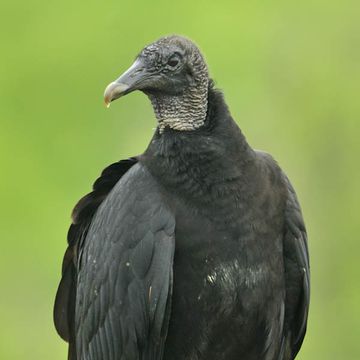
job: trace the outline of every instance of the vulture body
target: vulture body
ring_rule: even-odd
[[[64,256],[62,277],[55,302],[54,318],[57,331],[69,344],[69,360],[287,360],[294,359],[300,348],[305,334],[309,301],[309,267],[306,233],[298,201],[289,180],[270,155],[252,149],[231,116],[221,93],[214,89],[208,78],[206,66],[196,46],[185,38],[173,36],[164,38],[148,46],[141,52],[132,68],[106,89],[105,100],[109,102],[133,90],[142,90],[152,102],[159,125],[147,149],[142,155],[118,162],[105,169],[95,184],[92,192],[79,201],[73,212],[73,221],[68,234],[68,248]]]

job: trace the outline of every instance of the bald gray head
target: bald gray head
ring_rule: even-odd
[[[167,127],[174,129],[187,131],[197,129],[203,125],[206,117],[207,109],[207,101],[209,78],[206,64],[198,48],[192,41],[180,36],[168,36],[160,39],[144,48],[137,57],[133,65],[122,75],[107,87],[104,95],[106,104],[122,96],[135,90],[141,90],[150,97],[159,125],[160,133]]]

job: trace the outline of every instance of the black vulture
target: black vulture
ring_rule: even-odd
[[[113,164],[106,168],[94,184],[93,191],[80,200],[74,209],[62,269],[62,277],[55,300],[54,315],[55,326],[61,337],[69,343],[69,360],[285,360],[294,359],[302,344],[306,329],[309,304],[309,264],[306,232],[299,204],[294,190],[287,177],[269,154],[252,149],[231,116],[222,94],[209,78],[207,66],[198,48],[192,41],[180,36],[167,36],[145,47],[128,70],[105,89],[106,104],[135,90],[140,90],[150,98],[158,123],[153,138],[143,154]]]

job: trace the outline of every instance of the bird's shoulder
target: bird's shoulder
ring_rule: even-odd
[[[282,173],[282,171],[278,163],[273,156],[269,153],[262,150],[257,150],[257,148],[254,152],[256,156],[256,160],[259,165],[261,169],[261,170],[265,171],[274,175],[285,185]]]
[[[256,191],[263,196],[267,198],[272,203],[272,207],[276,210],[279,215],[283,213],[287,202],[288,194],[287,184],[283,174],[283,171],[272,155],[264,151],[258,150],[254,150],[255,156],[255,173],[251,174],[254,183],[257,186]]]

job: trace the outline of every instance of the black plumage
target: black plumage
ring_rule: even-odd
[[[114,360],[159,360],[202,359],[287,360],[294,359],[300,348],[305,334],[309,301],[309,267],[306,232],[297,198],[288,179],[270,155],[252,149],[231,116],[221,94],[208,78],[206,65],[196,46],[185,38],[174,36],[161,39],[142,50],[132,68],[106,89],[105,98],[107,103],[133,90],[141,90],[151,99],[159,125],[146,151],[141,155],[109,166],[95,183],[93,192],[83,198],[74,209],[73,221],[68,234],[68,248],[64,256],[62,277],[55,302],[54,320],[58,332],[69,344],[69,359]]]

